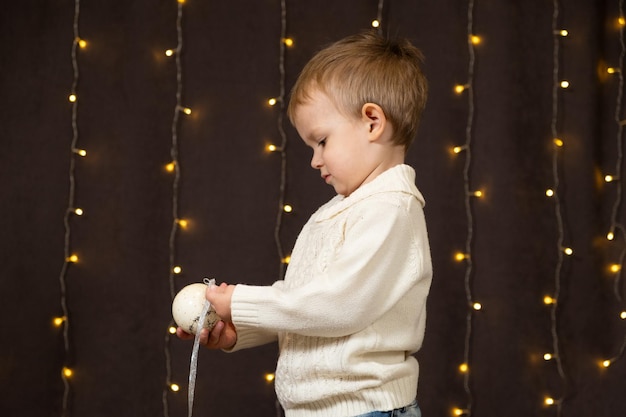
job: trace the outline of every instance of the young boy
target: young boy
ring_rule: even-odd
[[[421,53],[406,40],[389,41],[374,33],[365,33],[343,39],[318,53],[304,68],[292,91],[288,114],[302,139],[313,150],[312,167],[319,170],[324,181],[333,186],[338,195],[316,211],[303,228],[295,244],[285,278],[270,286],[222,285],[208,288],[206,296],[222,319],[210,333],[204,330],[200,340],[206,347],[234,351],[278,340],[279,352],[275,383],[276,392],[287,417],[421,416],[416,399],[419,366],[413,354],[421,347],[425,326],[425,308],[432,275],[430,253],[423,211],[424,200],[415,185],[415,171],[404,163],[405,152],[415,135],[426,97],[427,85],[421,69]],[[180,338],[191,338],[179,328]]]

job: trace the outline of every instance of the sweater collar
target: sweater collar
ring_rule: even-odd
[[[323,221],[331,218],[364,199],[376,194],[392,192],[398,192],[413,195],[424,207],[425,201],[415,184],[415,172],[413,168],[405,164],[400,164],[387,170],[379,175],[372,181],[361,186],[347,197],[340,195],[336,196],[318,210],[315,217],[316,222]]]

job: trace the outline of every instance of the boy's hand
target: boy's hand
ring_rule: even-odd
[[[223,321],[219,321],[210,332],[205,328],[202,329],[199,339],[200,344],[210,349],[225,349],[227,350],[231,348],[235,345],[237,338],[236,329],[232,323],[226,323]],[[176,333],[179,338],[185,340],[193,340],[195,336],[184,331],[182,328],[178,327]]]
[[[205,296],[221,319],[227,323],[231,322],[231,301],[235,286],[222,283],[220,286],[210,285],[207,288]]]

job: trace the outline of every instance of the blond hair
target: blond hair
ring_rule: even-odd
[[[381,107],[393,128],[393,143],[408,148],[414,139],[425,104],[427,95],[427,82],[421,68],[423,58],[421,52],[406,39],[386,39],[372,30],[345,38],[320,51],[306,64],[293,87],[287,113],[292,123],[298,106],[309,100],[312,91],[317,90],[325,94],[335,103],[339,110],[350,116],[360,117],[362,106],[366,103],[374,103]]]

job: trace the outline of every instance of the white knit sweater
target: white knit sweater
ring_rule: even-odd
[[[345,198],[339,194],[316,211],[303,228],[296,242],[284,280],[268,286],[237,285],[232,298],[232,317],[238,333],[235,350],[256,346],[278,339],[280,352],[274,387],[287,417],[346,417],[377,410],[389,410],[407,405],[416,398],[419,367],[413,355],[422,345],[426,316],[425,308],[432,275],[432,267],[423,210],[424,200],[415,185],[415,171],[407,165],[399,165],[386,171]]]

